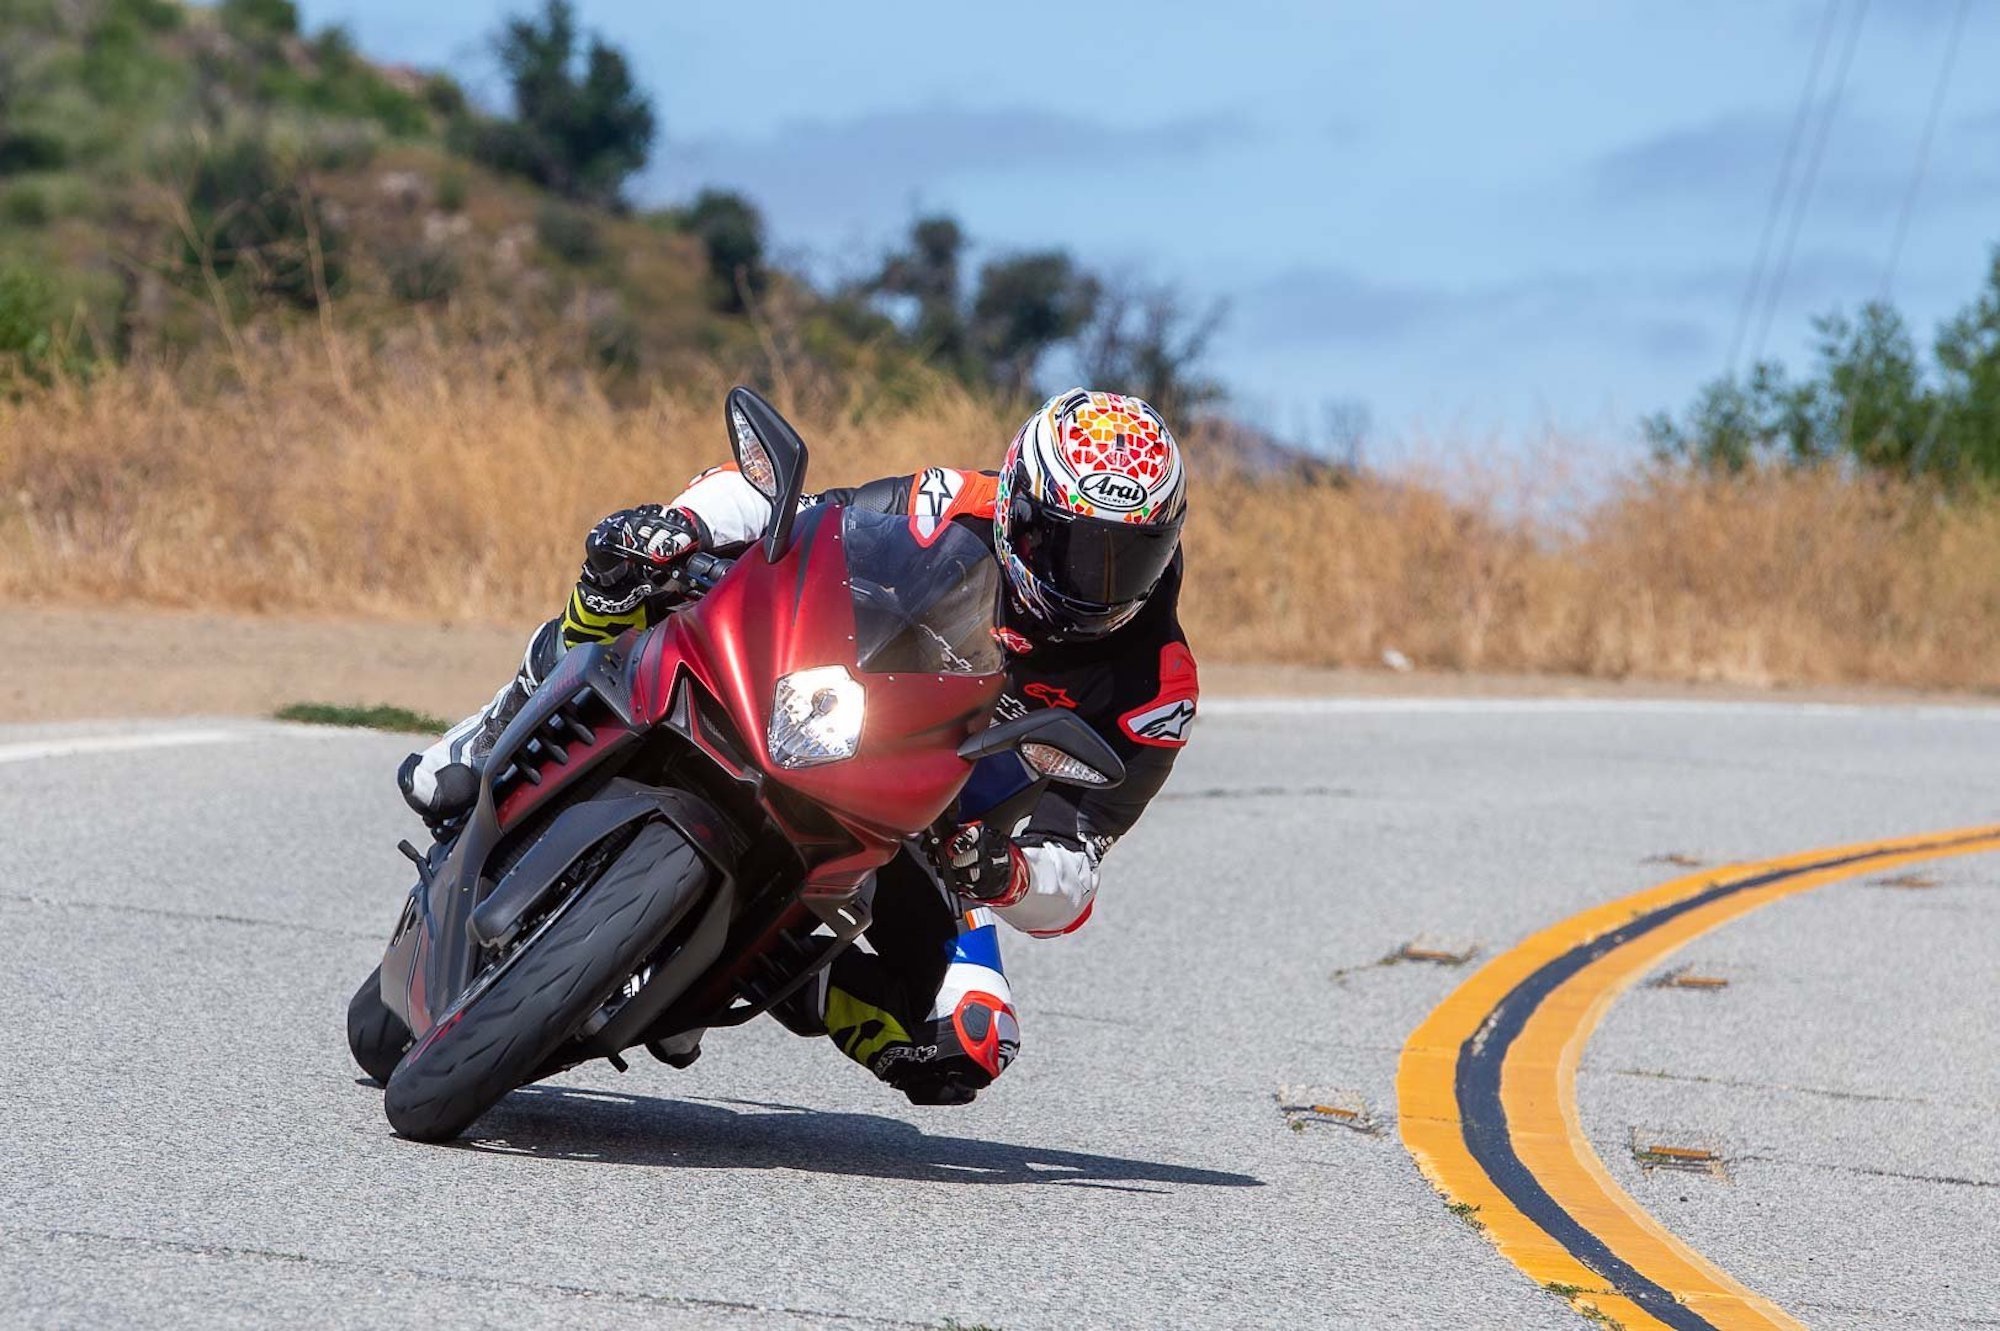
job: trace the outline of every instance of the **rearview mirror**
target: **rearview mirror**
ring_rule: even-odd
[[[726,416],[732,452],[742,474],[772,506],[772,515],[764,535],[764,553],[768,562],[775,562],[787,550],[807,467],[807,448],[795,429],[764,398],[745,386],[731,389],[726,401]]]
[[[1046,708],[990,726],[969,738],[957,749],[958,756],[970,762],[997,753],[1013,750],[1038,775],[1058,783],[1108,789],[1122,783],[1126,774],[1124,764],[1107,742],[1074,712],[1059,708]]]

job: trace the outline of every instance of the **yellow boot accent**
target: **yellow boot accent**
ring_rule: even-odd
[[[610,642],[629,629],[648,627],[648,617],[643,604],[626,613],[614,615],[602,615],[588,609],[583,603],[580,593],[573,591],[563,618],[563,638],[566,646],[574,646],[587,642]]]
[[[829,1035],[848,1057],[866,1067],[883,1050],[891,1045],[913,1043],[909,1034],[894,1015],[839,988],[829,987],[825,1020]]]

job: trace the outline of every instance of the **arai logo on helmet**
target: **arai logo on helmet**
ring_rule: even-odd
[[[1144,503],[1147,495],[1144,485],[1130,477],[1112,472],[1099,471],[1080,477],[1079,490],[1084,497],[1095,505],[1109,510],[1122,512],[1136,509]]]

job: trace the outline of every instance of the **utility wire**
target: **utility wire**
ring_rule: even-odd
[[[1754,262],[1744,291],[1731,341],[1725,376],[1733,380],[1743,345],[1762,284],[1770,249],[1789,189],[1792,172],[1810,115],[1822,67],[1840,6],[1840,0],[1827,0],[1805,82],[1792,123],[1777,180],[1770,199]]]
[[[1779,306],[1790,265],[1809,205],[1833,122],[1837,117],[1868,5],[1868,0],[1856,0],[1836,67],[1833,83],[1820,119],[1793,208],[1784,244],[1767,291],[1752,354],[1752,364],[1761,360],[1772,322]]]
[[[1884,305],[1891,300],[1896,273],[1912,221],[1915,203],[1926,175],[1928,163],[1970,7],[1970,0],[1960,0],[1947,38],[1945,52],[1934,87],[1927,118],[1921,137],[1911,178],[1900,209],[1888,257],[1883,272],[1878,299]]]

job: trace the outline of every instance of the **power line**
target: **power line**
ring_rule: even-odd
[[[1835,20],[1840,7],[1840,0],[1827,0],[1807,75],[1792,123],[1776,184],[1770,199],[1754,262],[1743,295],[1731,341],[1727,364],[1727,377],[1733,380],[1743,344],[1762,284],[1770,247],[1789,187],[1798,148],[1803,139]]]
[[[1833,82],[1820,120],[1793,208],[1784,244],[1765,299],[1752,354],[1752,364],[1761,360],[1771,325],[1779,305],[1793,255],[1809,205],[1832,125],[1837,116],[1868,5],[1868,0],[1855,0]]]
[[[1915,203],[1926,174],[1928,162],[1970,7],[1970,0],[1960,0],[1947,38],[1945,52],[1934,87],[1926,122],[1920,140],[1912,175],[1900,208],[1889,254],[1884,270],[1878,300],[1886,305],[1892,296],[1895,275],[1911,224]]]

